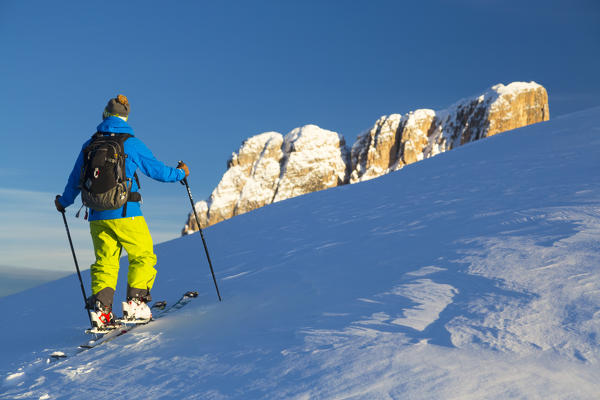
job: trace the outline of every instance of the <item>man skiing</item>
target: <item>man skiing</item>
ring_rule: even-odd
[[[189,175],[189,168],[182,161],[174,169],[156,159],[149,149],[133,135],[133,130],[127,122],[130,109],[129,101],[123,94],[109,100],[103,112],[103,120],[97,128],[97,133],[84,144],[66,184],[63,194],[56,196],[55,205],[60,213],[73,203],[81,192],[83,204],[90,207],[89,222],[96,260],[91,266],[92,295],[88,302],[91,312],[92,322],[98,329],[107,329],[114,325],[112,307],[119,269],[119,260],[123,247],[127,251],[129,264],[126,300],[123,304],[124,317],[130,320],[149,320],[152,312],[147,304],[151,299],[150,291],[153,286],[156,274],[155,266],[157,259],[153,251],[153,242],[140,207],[139,184],[136,173],[138,169],[149,177],[162,182],[179,182]],[[94,185],[111,187],[110,173],[116,171],[123,175],[123,179],[113,179],[115,186],[110,193],[117,193],[107,199],[106,193],[94,194]],[[110,167],[110,161],[115,165],[109,172],[101,166],[89,166],[100,158]],[[114,150],[107,156],[106,146]],[[102,205],[98,205],[97,199],[103,200]],[[116,167],[121,161],[125,167]]]

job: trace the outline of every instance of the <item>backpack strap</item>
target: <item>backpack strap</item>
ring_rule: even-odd
[[[138,175],[137,176],[137,172],[134,172],[134,177],[136,181],[138,188],[138,189],[141,188],[141,187]]]
[[[98,131],[92,135],[92,140],[101,137],[109,136],[119,140],[119,144],[123,145],[125,141],[131,137],[133,137],[133,135],[127,133],[123,133],[103,132]]]
[[[131,179],[128,179],[129,183],[128,188],[127,186],[128,198],[127,200],[123,206],[123,210],[122,217],[125,218],[127,213],[127,207],[129,200],[130,202],[131,193],[130,188],[131,190],[132,183]]]

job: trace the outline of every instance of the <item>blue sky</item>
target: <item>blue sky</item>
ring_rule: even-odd
[[[0,1],[0,118],[4,150],[0,166],[0,265],[72,270],[73,266],[60,216],[51,208],[54,195],[61,192],[83,141],[93,133],[107,100],[121,92],[129,97],[132,107],[130,122],[139,138],[162,160],[173,165],[181,158],[191,166],[190,184],[196,201],[207,197],[225,172],[227,160],[245,138],[266,131],[286,132],[310,122],[344,135],[349,145],[382,114],[403,113],[419,108],[441,109],[461,98],[476,94],[497,83],[535,80],[549,91],[551,117],[599,105],[600,83],[600,5],[595,1],[527,1],[463,0],[407,2],[389,1],[290,1],[220,2],[180,1],[171,3],[152,1],[62,2]],[[163,184],[142,178],[143,208],[156,242],[176,237],[190,208],[185,189],[179,184]],[[70,218],[83,267],[91,262],[91,245],[86,222]]]

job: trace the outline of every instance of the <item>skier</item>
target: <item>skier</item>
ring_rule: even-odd
[[[181,181],[189,175],[189,168],[181,162],[174,168],[168,166],[156,159],[152,153],[143,143],[133,135],[133,130],[127,122],[130,109],[129,101],[123,94],[109,100],[103,112],[103,121],[98,125],[96,134],[85,142],[72,170],[62,195],[56,195],[55,206],[59,212],[64,212],[66,207],[74,203],[76,197],[81,193],[84,205],[90,207],[89,222],[96,260],[91,266],[92,295],[88,300],[92,322],[98,329],[107,329],[115,325],[112,308],[119,270],[119,260],[123,247],[127,251],[129,264],[126,300],[123,304],[124,317],[130,320],[149,320],[152,312],[147,304],[151,299],[150,291],[155,281],[157,259],[153,251],[153,242],[147,225],[140,208],[141,196],[138,191],[137,169],[149,177],[162,182],[174,182]],[[120,207],[98,206],[90,199],[91,181],[97,178],[106,186],[106,175],[100,167],[93,168],[91,178],[88,166],[91,161],[89,155],[99,148],[99,143],[110,141],[121,143],[122,158],[124,162],[125,187],[127,192],[125,196],[120,192],[119,196],[125,203]],[[120,179],[116,179],[116,184],[123,184]]]

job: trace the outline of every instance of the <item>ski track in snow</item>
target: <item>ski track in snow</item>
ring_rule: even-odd
[[[6,318],[20,323],[1,331],[0,399],[80,399],[83,393],[96,399],[483,399],[597,399],[600,386],[600,186],[596,178],[600,160],[599,107],[473,143],[374,180],[287,200],[215,225],[205,231],[224,301],[218,303],[197,233],[157,246],[159,275],[153,297],[175,300],[183,290],[198,290],[201,295],[184,309],[79,355],[48,364],[51,352],[68,350],[83,342],[86,320],[74,275],[0,300]],[[124,291],[126,268],[122,268],[118,294]],[[37,322],[46,327],[43,336],[31,331]]]

